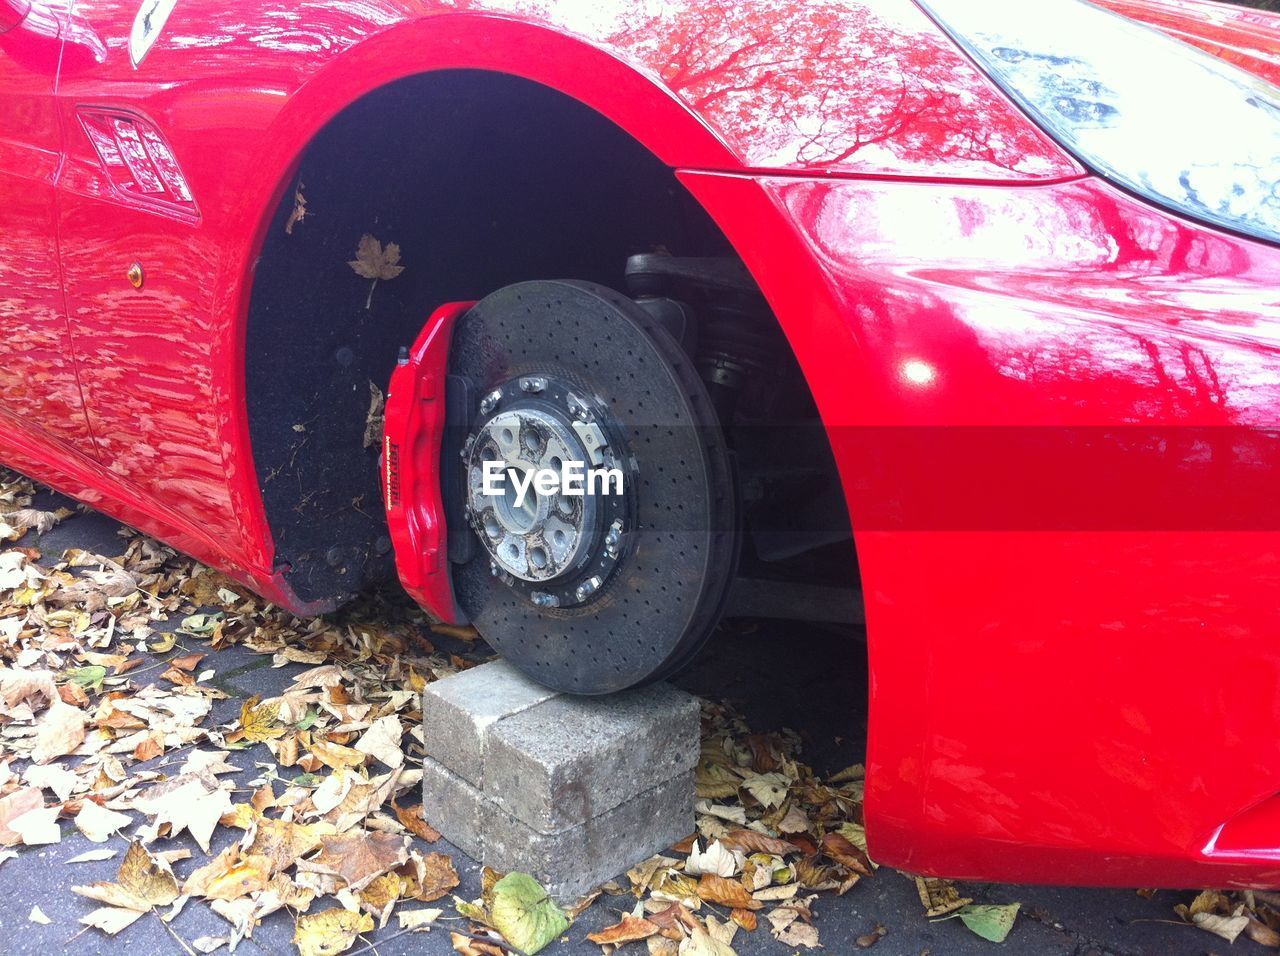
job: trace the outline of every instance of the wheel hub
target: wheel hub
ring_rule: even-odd
[[[490,557],[491,573],[539,607],[576,606],[592,599],[617,568],[627,527],[629,483],[622,469],[624,458],[621,436],[603,404],[567,383],[548,376],[523,376],[508,381],[488,392],[480,403],[480,420],[464,444],[462,455],[466,465],[468,522]],[[622,493],[612,484],[604,492],[589,473],[617,469],[622,475]]]

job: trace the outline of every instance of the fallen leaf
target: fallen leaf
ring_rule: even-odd
[[[809,924],[797,921],[781,931],[774,932],[774,938],[788,947],[799,947],[813,949],[821,946],[817,929]]]
[[[404,755],[399,744],[403,734],[403,727],[400,719],[395,713],[375,720],[357,742],[354,749],[361,753],[367,754],[393,770],[404,763]]]
[[[181,774],[173,779],[154,786],[133,801],[133,807],[144,813],[154,816],[153,825],[157,827],[167,822],[172,828],[170,836],[178,836],[184,829],[189,831],[205,853],[209,853],[210,839],[223,814],[232,809],[230,794],[217,783],[212,776],[197,774]]]
[[[87,718],[79,708],[65,704],[59,699],[55,700],[37,723],[36,743],[31,755],[36,764],[45,764],[58,757],[72,753],[84,741]]]
[[[118,871],[115,883],[100,882],[85,886],[73,886],[71,891],[91,899],[106,903],[111,907],[142,911],[172,903],[179,895],[176,878],[171,870],[151,856],[139,842],[132,842]]]
[[[625,914],[619,922],[596,933],[589,934],[587,938],[591,941],[601,945],[621,946],[627,943],[645,939],[658,933],[661,928],[647,919]]]
[[[493,886],[490,913],[493,927],[509,942],[518,949],[531,956],[544,948],[568,929],[569,923],[564,913],[547,892],[533,877],[522,873],[509,873]]]
[[[0,844],[7,846],[14,846],[22,843],[22,836],[9,827],[10,822],[33,810],[41,809],[45,804],[41,790],[36,787],[26,787],[0,799]]]
[[[80,918],[79,922],[100,930],[113,936],[129,926],[144,914],[145,910],[138,910],[106,906],[99,908]]]
[[[687,875],[694,876],[709,874],[729,878],[741,872],[746,858],[742,852],[731,849],[719,840],[711,840],[704,852],[695,840],[685,864],[684,871]]]
[[[751,892],[739,880],[732,880],[710,873],[702,875],[697,884],[697,894],[704,900],[733,908],[749,909],[760,909],[762,904],[754,899]]]
[[[112,834],[133,823],[133,818],[125,814],[105,808],[90,800],[85,800],[74,820],[75,825],[91,842],[105,843]]]
[[[102,849],[92,850],[79,854],[64,861],[67,864],[73,864],[104,861],[113,858],[117,855],[118,851],[113,849],[104,848]]]
[[[392,807],[400,823],[417,837],[428,843],[433,843],[441,839],[441,833],[424,820],[422,804],[407,808],[403,808],[393,803]]]
[[[400,930],[421,930],[429,928],[444,912],[440,909],[427,908],[414,910],[399,910],[396,915]]]
[[[696,926],[689,936],[679,943],[678,952],[679,956],[736,956],[736,951],[729,945],[714,939],[702,926]]]
[[[463,956],[509,956],[506,948],[496,943],[491,943],[474,939],[470,937],[456,932],[451,932],[451,943],[455,951]]]
[[[887,934],[887,928],[881,924],[877,923],[872,931],[859,937],[855,940],[857,947],[865,949],[871,947]]]
[[[1192,920],[1195,925],[1232,943],[1249,927],[1250,919],[1247,915],[1229,916],[1223,916],[1211,913],[1200,912],[1193,914]],[[979,934],[989,939],[993,938],[975,929]],[[993,940],[1000,943],[1002,938]]]
[[[915,881],[921,903],[926,909],[926,917],[935,917],[945,915],[973,902],[972,898],[962,897],[953,882],[938,878],[916,876]]]
[[[30,922],[48,926],[52,921],[49,917],[45,915],[38,905],[34,905],[31,910],[28,918]]]
[[[996,943],[1003,942],[1013,927],[1020,904],[1015,903],[1004,905],[982,904],[968,904],[958,909],[952,915],[941,918],[948,919],[958,917],[973,932],[983,938]],[[1247,925],[1247,917],[1239,929]]]
[[[344,952],[352,946],[360,933],[373,931],[375,923],[366,913],[336,908],[300,917],[295,925],[294,942],[301,956],[334,956]]]
[[[287,732],[287,728],[279,725],[279,704],[259,704],[260,697],[255,696],[242,703],[240,722],[240,733],[243,738],[255,743],[259,743],[280,737]]]
[[[409,895],[421,902],[431,902],[444,896],[459,884],[459,878],[450,856],[433,851],[420,858],[415,857],[412,862],[415,868],[413,892]]]
[[[748,854],[762,852],[777,856],[784,856],[791,853],[801,852],[800,848],[787,840],[769,836],[754,830],[743,828],[737,828],[727,832],[721,840],[729,847],[740,850]]]
[[[326,741],[317,741],[312,744],[310,751],[325,765],[334,770],[351,769],[361,766],[367,761],[367,755],[355,749]]]
[[[324,837],[333,835],[334,830],[332,826],[324,822],[304,825],[285,820],[275,820],[263,817],[257,820],[254,836],[247,853],[266,857],[270,862],[272,871],[277,872],[288,868],[300,857],[319,847]]]
[[[23,844],[28,846],[45,845],[60,842],[62,834],[56,820],[61,809],[57,806],[34,809],[10,821],[8,827],[20,836]]]
[[[315,857],[305,862],[308,871],[334,874],[342,879],[351,892],[357,893],[375,878],[407,861],[406,838],[394,834],[357,832],[352,834],[322,837],[322,851]]]
[[[767,808],[780,806],[787,797],[792,781],[780,773],[772,773],[755,775],[747,778],[741,784],[741,788],[745,790],[763,806]]]

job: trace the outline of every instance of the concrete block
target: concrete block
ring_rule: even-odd
[[[694,832],[694,777],[691,769],[641,793],[607,811],[576,826],[548,833],[539,832],[491,804],[491,816],[484,834],[481,860],[487,865],[504,872],[516,870],[533,874],[556,899],[566,904]]]
[[[533,682],[504,661],[498,660],[475,667],[427,685],[423,697],[424,740],[426,752],[445,768],[477,787],[483,787],[484,743],[488,730],[498,721],[558,696],[555,692]]]
[[[489,823],[487,813],[492,805],[479,790],[429,757],[422,760],[422,773],[423,817],[451,843],[475,860],[483,860],[483,835]]]
[[[571,900],[694,832],[694,771],[699,749],[699,707],[696,699],[665,684],[596,699],[560,696],[527,680],[504,663],[488,663],[429,685],[424,695],[423,811],[425,819],[463,852],[499,870],[531,873],[560,900]]]
[[[484,794],[525,825],[544,834],[581,825],[636,797],[640,790],[670,780],[695,766],[699,751],[700,709],[697,699],[668,685],[658,685],[599,698],[557,697],[492,724],[484,750]]]

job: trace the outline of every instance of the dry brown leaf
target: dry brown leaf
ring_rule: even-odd
[[[645,939],[658,933],[661,927],[649,920],[627,914],[622,917],[621,921],[596,933],[589,934],[587,938],[597,944],[618,946]]]
[[[300,181],[295,188],[294,197],[294,205],[286,224],[285,231],[287,235],[292,235],[294,226],[304,220],[307,215],[306,200],[303,191],[304,186]]]
[[[926,909],[926,917],[935,917],[945,915],[973,902],[972,898],[962,897],[954,884],[950,881],[938,878],[916,876],[915,881],[921,903]]]
[[[451,932],[451,942],[455,951],[463,956],[507,956],[506,948],[498,944],[475,939],[456,932]]]
[[[251,855],[263,856],[269,860],[272,872],[278,872],[292,866],[295,861],[318,847],[324,837],[333,835],[334,829],[329,823],[321,822],[306,825],[284,820],[274,820],[263,817],[257,820],[253,839],[246,852]]]
[[[758,919],[756,913],[750,910],[735,908],[730,912],[730,918],[741,927],[748,932],[754,932],[758,924]]]
[[[696,891],[699,897],[706,901],[730,907],[751,910],[760,909],[762,904],[753,899],[751,892],[737,879],[729,879],[708,873],[703,875],[698,881]]]
[[[393,803],[392,807],[400,823],[408,830],[420,839],[429,843],[433,843],[441,839],[441,833],[424,820],[422,804],[407,808],[403,808]]]
[[[459,878],[450,856],[433,851],[420,858],[415,857],[410,864],[413,868],[411,892],[405,894],[421,902],[430,902],[441,898],[459,885]]]
[[[761,852],[783,857],[790,853],[801,852],[799,847],[789,841],[769,836],[747,828],[737,828],[730,831],[720,838],[723,843],[732,848],[741,850],[747,854]]]
[[[400,247],[395,242],[384,245],[370,234],[364,234],[357,245],[356,258],[347,263],[357,275],[373,281],[366,303],[366,309],[371,308],[371,297],[378,281],[394,279],[404,271],[404,266],[400,265]]]
[[[868,859],[865,854],[846,838],[838,833],[832,832],[824,835],[820,845],[823,852],[832,859],[860,875],[870,875],[871,871]]]
[[[887,934],[888,930],[884,925],[877,923],[871,932],[860,936],[855,940],[857,947],[865,949],[871,947]]]
[[[367,755],[353,748],[325,741],[315,741],[310,748],[310,752],[325,765],[334,770],[350,769],[361,766],[367,761]]]
[[[406,848],[407,838],[387,833],[373,832],[357,832],[349,834],[323,837],[321,853],[304,863],[308,871],[337,875],[353,893],[357,893],[378,876],[405,863],[409,857]]]

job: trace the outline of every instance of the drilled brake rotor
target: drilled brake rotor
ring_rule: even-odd
[[[464,461],[464,486],[456,503],[477,541],[470,560],[454,569],[457,600],[486,639],[511,662],[547,686],[584,695],[606,693],[658,679],[689,659],[716,622],[735,566],[737,537],[729,456],[704,387],[675,340],[630,299],[587,282],[526,282],[493,293],[460,318],[453,337],[449,373],[470,379],[479,401],[453,452]],[[533,491],[532,475],[557,469],[570,460],[605,473],[607,480],[587,484],[582,495]]]

